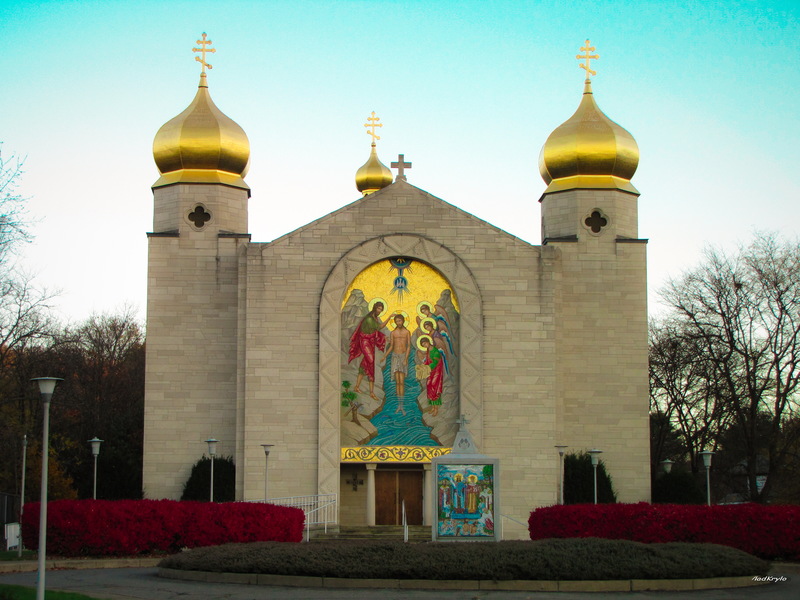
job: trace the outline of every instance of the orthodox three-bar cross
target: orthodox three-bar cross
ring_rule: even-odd
[[[396,179],[397,180],[407,181],[404,171],[407,167],[409,170],[412,166],[412,162],[404,162],[404,154],[398,154],[398,162],[391,162],[391,168],[395,168],[399,170]]]
[[[365,127],[372,130],[365,132],[373,137],[372,143],[374,144],[376,140],[378,140],[381,138],[375,132],[375,127],[381,127],[384,125],[377,122],[381,120],[378,118],[373,110],[371,116],[367,118],[368,123],[363,124]]]
[[[584,47],[579,49],[586,54],[575,56],[579,60],[585,60],[585,63],[579,65],[579,67],[587,71],[587,79],[589,75],[595,76],[597,72],[590,68],[590,59],[599,59],[599,54],[589,54],[595,51],[595,47],[590,45],[590,40],[587,39]]]
[[[207,40],[207,34],[203,31],[201,40],[197,40],[197,43],[200,44],[200,48],[192,48],[193,52],[200,52],[202,57],[196,56],[195,60],[201,63],[202,67],[202,72],[205,73],[205,68],[212,69],[212,65],[206,62],[206,53],[215,53],[216,49],[209,48],[208,46],[213,43],[211,40]]]

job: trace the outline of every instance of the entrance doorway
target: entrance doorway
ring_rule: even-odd
[[[402,525],[402,504],[405,503],[406,518],[408,525],[423,525],[423,470],[386,470],[378,468],[375,473],[376,525]]]

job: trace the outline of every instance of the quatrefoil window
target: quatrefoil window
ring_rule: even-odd
[[[599,209],[595,209],[584,221],[585,226],[594,234],[598,234],[608,223],[608,219],[602,215]]]
[[[188,219],[192,222],[194,226],[200,229],[208,222],[211,220],[211,214],[205,210],[204,206],[197,205],[193,211],[188,215]]]

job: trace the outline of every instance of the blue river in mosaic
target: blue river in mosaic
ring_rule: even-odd
[[[430,435],[431,429],[422,422],[422,413],[416,401],[422,390],[419,382],[415,377],[415,352],[411,352],[409,357],[408,376],[405,381],[405,389],[404,402],[400,402],[397,396],[396,383],[391,376],[390,369],[390,363],[388,359],[382,371],[386,398],[383,409],[380,413],[371,419],[372,424],[378,429],[378,435],[370,441],[369,445],[374,446],[382,445],[389,446],[440,446]]]

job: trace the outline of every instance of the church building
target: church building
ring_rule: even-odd
[[[580,57],[587,76],[576,112],[545,139],[538,165],[546,187],[540,196],[542,245],[532,245],[458,208],[458,198],[441,199],[407,182],[404,156],[387,168],[378,158],[375,112],[366,125],[373,139],[368,160],[355,174],[360,199],[270,242],[251,241],[248,225],[250,143],[244,130],[212,103],[205,71],[205,33],[201,45],[203,69],[194,101],[157,132],[152,151],[161,176],[153,186],[154,218],[149,243],[143,487],[146,497],[177,499],[208,438],[219,439],[219,454],[234,456],[237,501],[324,495],[334,499],[339,525],[399,524],[402,505],[411,523],[431,524],[431,503],[438,486],[430,461],[451,452],[460,427],[468,429],[480,453],[500,461],[496,490],[505,538],[526,538],[525,523],[532,508],[559,502],[561,464],[556,446],[575,452],[598,449],[623,503],[650,500],[646,241],[638,236],[638,191],[631,182],[640,157],[634,137],[600,111],[592,91],[589,40]]]

